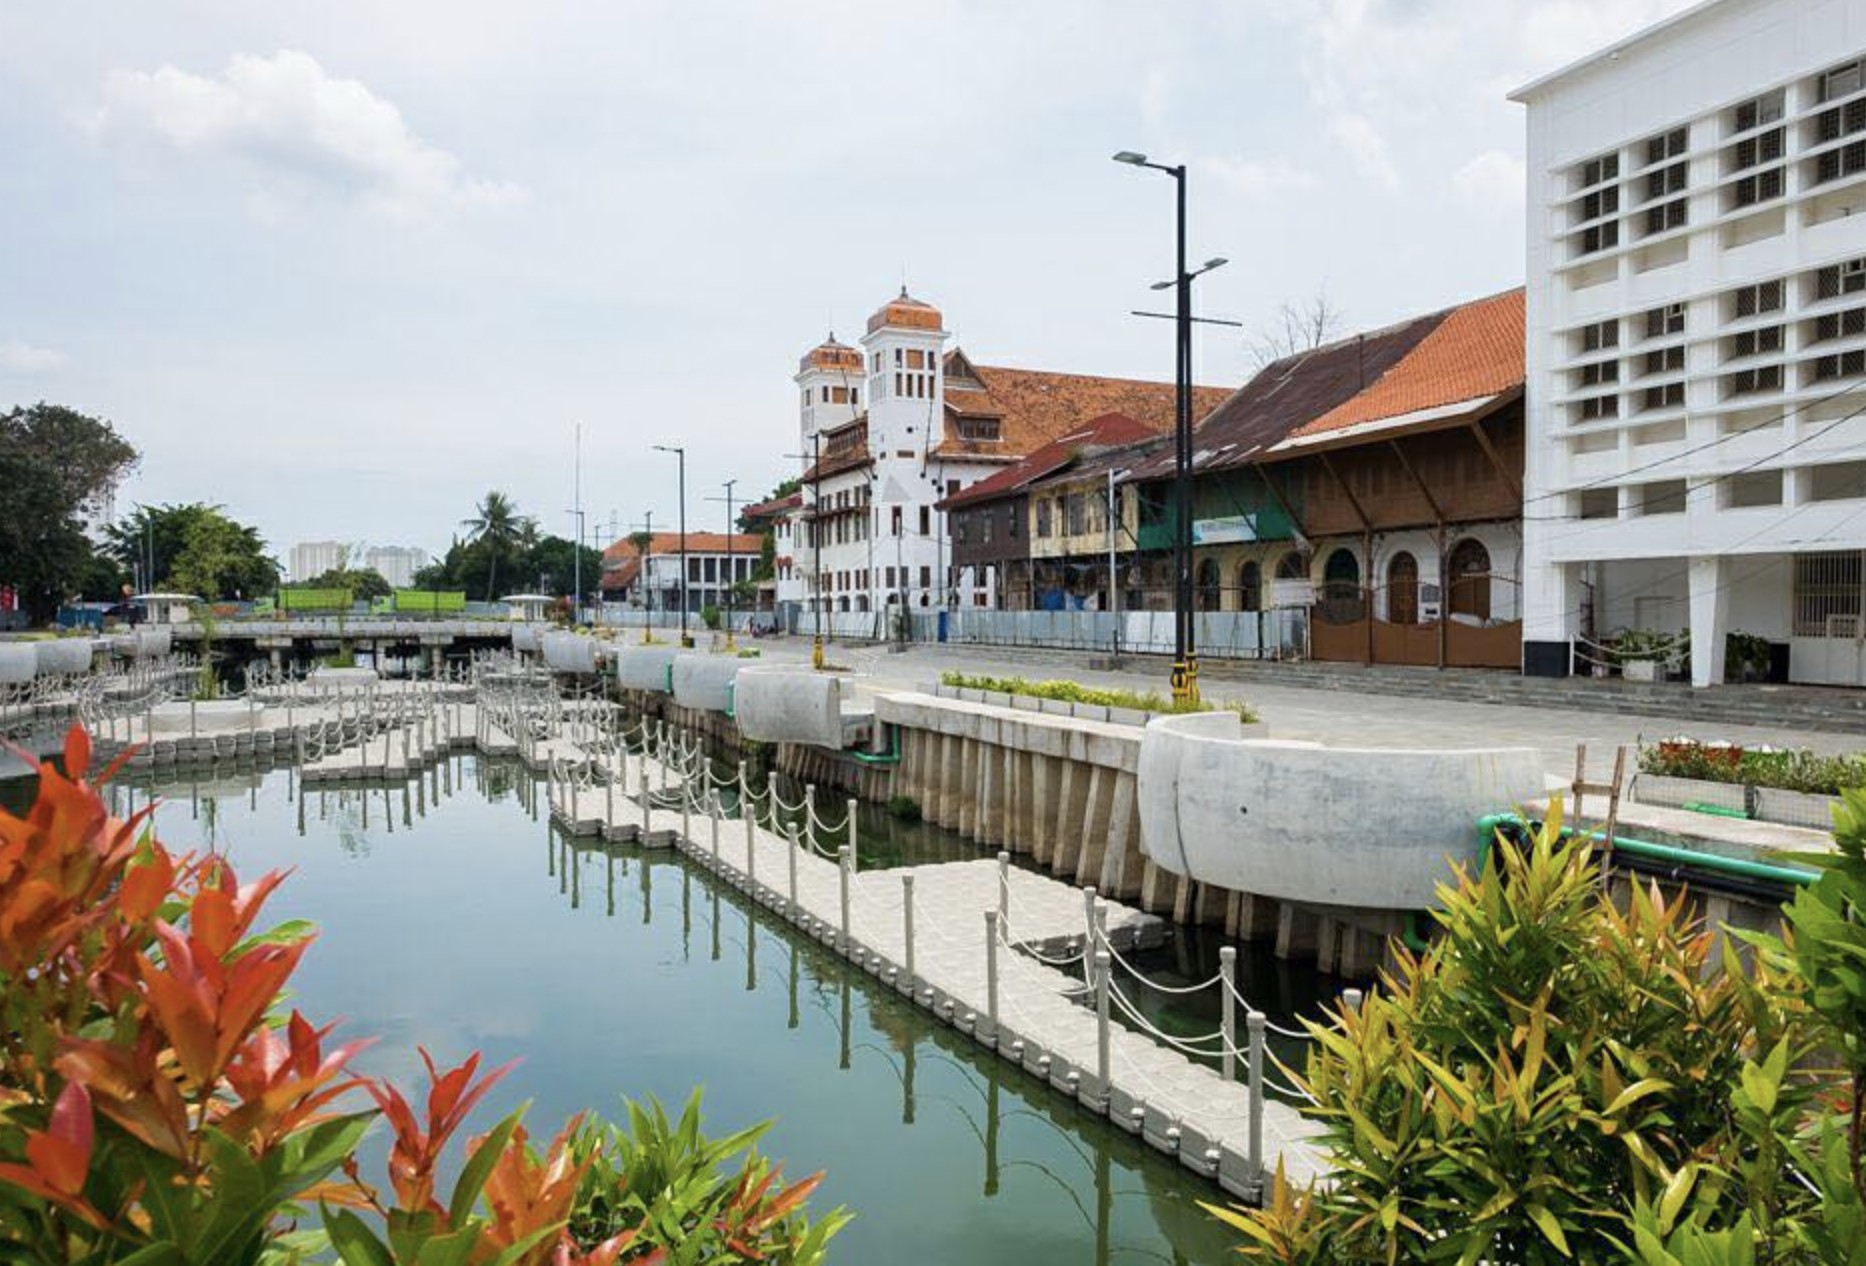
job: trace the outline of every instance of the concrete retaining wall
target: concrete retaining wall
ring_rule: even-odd
[[[0,684],[23,684],[31,681],[39,672],[36,643],[19,641],[0,642]]]
[[[91,667],[93,648],[89,638],[63,638],[33,643],[37,662],[37,672],[42,675],[87,673]]]
[[[671,646],[625,646],[617,652],[615,658],[617,682],[623,688],[665,694],[671,691],[670,670],[678,655],[677,649]]]
[[[522,653],[533,653],[539,650],[541,629],[537,624],[518,623],[511,626],[511,642],[514,651]]]
[[[742,667],[737,674],[734,710],[739,728],[746,738],[760,742],[804,744],[839,752],[843,745],[843,724],[841,710],[841,680],[836,675],[786,667]]]
[[[709,712],[724,712],[733,707],[734,682],[741,672],[741,660],[689,653],[680,655],[673,661],[672,672],[673,693],[678,706]]]
[[[1449,876],[1449,863],[1476,857],[1472,823],[1499,807],[1523,804],[1541,794],[1544,784],[1540,755],[1532,749],[1470,750],[1390,750],[1334,748],[1285,741],[1245,739],[1234,715],[1215,713],[1156,720],[1144,731],[1139,767],[1142,847],[1149,860],[1166,870],[1204,884],[1289,901],[1399,912],[1433,905],[1435,887]]]
[[[598,656],[600,645],[595,639],[567,631],[548,631],[539,638],[539,646],[546,665],[555,672],[594,675],[598,670]]]

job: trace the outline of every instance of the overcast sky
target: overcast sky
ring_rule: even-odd
[[[281,557],[296,540],[327,538],[440,549],[487,488],[504,489],[549,530],[569,534],[575,425],[584,426],[583,500],[593,526],[674,523],[675,462],[651,443],[688,445],[689,527],[720,527],[722,480],[754,495],[796,469],[795,359],[832,329],[847,340],[901,283],[941,307],[957,344],[982,363],[1141,377],[1170,377],[1170,324],[1127,316],[1171,268],[1171,181],[1107,161],[1121,147],[1192,166],[1192,254],[1233,261],[1200,285],[1200,310],[1265,328],[1280,304],[1323,292],[1357,330],[1521,283],[1523,118],[1508,89],[1675,9],[1685,0],[1272,0],[869,5],[537,0],[0,3],[0,408],[44,398],[108,417],[145,455],[118,503],[211,500],[259,527]],[[1232,386],[1252,365],[1235,334],[1203,334],[1199,378]]]

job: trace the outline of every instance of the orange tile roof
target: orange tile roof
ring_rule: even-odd
[[[1111,413],[1098,417],[1041,447],[1017,464],[998,471],[939,503],[940,508],[955,508],[1017,492],[1036,480],[1071,465],[1085,450],[1098,452],[1113,447],[1153,438],[1159,432],[1124,414]]]
[[[946,391],[947,417],[944,437],[934,450],[937,455],[1016,461],[1095,418],[1112,413],[1124,414],[1151,432],[1169,429],[1174,421],[1175,391],[1173,383],[974,365],[956,351],[949,355],[971,371],[981,389],[950,385]],[[961,439],[955,421],[960,416],[1000,418],[1000,438],[996,441]],[[1227,398],[1229,388],[1194,387],[1193,414],[1195,422]]]
[[[686,549],[689,554],[724,554],[728,552],[728,537],[723,533],[690,530],[686,534]],[[614,542],[604,550],[605,571],[622,566],[623,560],[638,560],[638,553],[634,540],[623,538]],[[664,556],[680,553],[681,533],[675,532],[653,532],[649,545],[649,555]],[[762,549],[763,536],[757,534],[732,533],[730,552],[737,554],[756,554]]]
[[[1449,310],[1438,325],[1368,387],[1327,412],[1293,429],[1292,436],[1312,436],[1455,404],[1489,398],[1523,386],[1525,379],[1525,338],[1524,289],[1518,288]]]

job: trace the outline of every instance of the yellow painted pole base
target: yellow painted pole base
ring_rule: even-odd
[[[812,665],[815,670],[820,671],[824,669],[825,664],[824,645],[820,636],[813,639],[812,658]]]

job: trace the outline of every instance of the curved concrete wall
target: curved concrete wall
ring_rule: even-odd
[[[674,661],[672,670],[673,692],[676,702],[683,707],[723,713],[733,706],[733,686],[741,668],[741,661],[735,658],[725,658],[696,654],[683,654]]]
[[[804,669],[772,667],[744,667],[737,673],[735,709],[737,723],[744,736],[755,741],[809,744],[833,750],[842,749],[841,681],[837,676]]]
[[[339,668],[321,666],[308,673],[305,679],[305,686],[316,692],[330,693],[340,691],[364,689],[375,686],[379,681],[379,675],[374,668],[361,667]]]
[[[0,684],[22,684],[31,681],[38,673],[38,657],[35,643],[16,641],[0,642]]]
[[[546,665],[557,672],[591,675],[598,671],[598,655],[599,643],[594,639],[566,631],[552,631],[542,634],[539,643]]]
[[[1214,713],[1154,720],[1143,734],[1138,774],[1143,853],[1165,870],[1224,888],[1296,902],[1392,910],[1418,909],[1434,904],[1434,887],[1449,877],[1451,863],[1476,857],[1475,822],[1485,814],[1508,810],[1540,796],[1544,783],[1540,754],[1531,749],[1469,750],[1397,750],[1330,748],[1308,743],[1245,739],[1235,714]]]
[[[39,674],[75,674],[89,672],[92,660],[92,646],[89,638],[72,638],[34,642]]]
[[[529,653],[539,650],[540,630],[538,626],[526,623],[520,623],[512,625],[511,640],[514,651]]]
[[[137,644],[135,654],[140,657],[161,657],[171,654],[173,643],[173,630],[166,627],[160,628],[145,628],[137,630],[136,636]]]
[[[625,688],[661,693],[669,692],[669,670],[679,653],[673,646],[649,646],[622,647],[615,655],[617,683]]]
[[[152,733],[159,735],[213,735],[232,734],[261,729],[270,724],[270,715],[265,707],[238,701],[205,701],[192,704],[184,702],[171,702],[156,706],[148,716]]]

